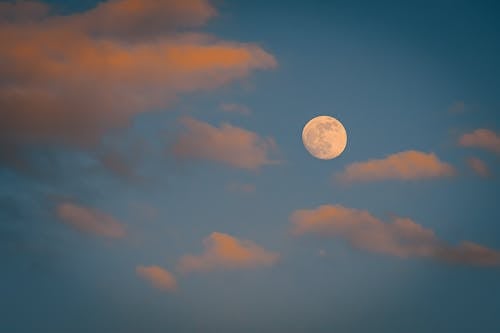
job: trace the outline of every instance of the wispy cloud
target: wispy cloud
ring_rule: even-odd
[[[69,225],[82,232],[99,236],[114,238],[122,238],[126,236],[126,232],[123,224],[112,216],[95,209],[68,202],[58,204],[57,209],[57,214],[61,221]]]
[[[242,240],[223,233],[215,232],[203,240],[205,251],[199,255],[186,255],[181,258],[179,262],[178,269],[182,272],[209,271],[217,269],[232,269],[255,268],[261,266],[270,266],[277,262],[279,255],[278,253],[266,250],[253,242],[248,240]]]
[[[216,88],[245,77],[255,70],[272,68],[277,65],[274,57],[255,44],[225,41],[193,30],[202,26],[217,13],[207,0],[115,0],[102,2],[86,12],[63,16],[51,15],[48,5],[31,2],[2,3],[0,13],[0,74],[3,83],[0,88],[0,143],[25,144],[61,143],[82,147],[91,147],[99,143],[107,130],[127,127],[135,115],[152,110],[166,107],[181,94]]]
[[[478,148],[490,151],[495,153],[500,154],[500,135],[488,129],[477,129],[472,132],[464,134],[460,137],[458,142],[460,146],[467,147],[471,147]]]
[[[364,182],[388,180],[413,180],[452,176],[455,172],[454,168],[449,164],[440,160],[434,153],[427,153],[411,150],[390,155],[382,159],[375,159],[364,162],[359,162],[348,165],[343,172],[336,175],[337,179],[343,182]]]
[[[146,280],[150,282],[152,286],[160,290],[165,291],[175,291],[177,288],[177,282],[173,274],[166,270],[158,266],[137,266],[136,271],[137,275]]]
[[[204,159],[219,162],[236,168],[249,169],[257,169],[265,165],[275,164],[279,162],[270,157],[277,149],[275,142],[272,138],[262,138],[254,132],[225,123],[221,124],[219,128],[204,122],[189,117],[185,117],[179,121],[185,126],[186,131],[182,133],[174,145],[173,150],[175,155],[182,158],[189,158]]]
[[[482,177],[487,177],[491,176],[491,174],[490,170],[487,165],[484,161],[478,158],[474,157],[471,157],[467,159],[467,163],[471,170],[472,170],[478,175]]]
[[[427,257],[448,262],[487,266],[500,265],[500,252],[469,241],[464,241],[456,246],[452,246],[437,238],[433,230],[424,227],[407,218],[396,217],[390,222],[382,221],[366,211],[349,208],[339,205],[325,205],[312,209],[297,210],[291,214],[292,231],[294,235],[314,234],[326,237],[339,238],[346,240],[351,246],[362,250],[405,258],[414,257]]]
[[[249,115],[251,114],[251,110],[246,106],[241,104],[231,103],[224,103],[220,105],[221,110],[228,113],[235,113],[243,115]]]

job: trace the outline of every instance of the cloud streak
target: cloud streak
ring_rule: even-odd
[[[166,270],[158,266],[137,266],[136,271],[137,275],[146,280],[150,282],[153,287],[163,291],[175,291],[177,288],[177,282],[173,274]]]
[[[460,137],[458,141],[459,145],[463,147],[467,147],[478,148],[493,152],[493,153],[500,154],[500,135],[488,129],[477,129],[472,132],[464,134]]]
[[[279,254],[265,249],[251,241],[247,240],[241,240],[227,234],[214,232],[203,240],[205,251],[199,255],[184,255],[179,261],[178,268],[182,273],[197,272],[204,272],[219,269],[242,269],[255,268],[261,266],[270,266],[276,263],[279,258]]]
[[[359,162],[348,165],[343,172],[336,174],[336,179],[346,183],[359,182],[367,182],[389,180],[414,180],[453,176],[456,170],[449,164],[440,160],[434,153],[427,153],[411,150],[390,155],[382,159],[375,159],[364,162]]]
[[[210,160],[225,164],[235,168],[239,168],[251,170],[259,169],[261,166],[279,163],[273,159],[269,156],[277,150],[275,142],[272,138],[262,138],[254,132],[225,123],[221,124],[219,128],[204,122],[189,117],[185,117],[179,121],[184,125],[185,130],[179,137],[173,147],[173,151],[176,156],[182,158],[190,158]]]
[[[487,163],[482,160],[478,158],[474,157],[471,157],[467,159],[467,163],[470,169],[476,173],[478,175],[484,178],[491,176],[490,168],[489,170]]]
[[[390,222],[382,221],[366,211],[349,208],[339,205],[325,205],[312,209],[297,210],[291,214],[290,219],[292,226],[292,233],[297,236],[308,234],[314,234],[327,237],[344,239],[349,245],[355,248],[370,252],[385,254],[402,258],[419,257],[432,258],[438,260],[454,263],[485,266],[495,266],[500,265],[500,252],[469,241],[464,241],[456,246],[452,246],[439,239],[432,230],[424,227],[407,218],[396,217]]]
[[[110,238],[122,238],[126,236],[126,232],[123,224],[112,216],[95,209],[68,202],[64,202],[59,204],[56,209],[57,215],[61,220],[62,222],[71,226],[77,230],[85,233]]]

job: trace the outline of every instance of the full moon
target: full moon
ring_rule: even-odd
[[[341,122],[332,117],[326,116],[319,116],[310,120],[304,127],[302,133],[303,144],[310,154],[319,159],[328,160],[338,157],[345,149],[347,142],[347,134],[345,129]]]

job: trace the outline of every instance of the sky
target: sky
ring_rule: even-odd
[[[496,14],[500,6],[493,1],[345,1],[133,0],[0,1],[0,332],[219,332],[458,332],[491,333],[500,331],[500,212],[498,208],[500,160],[500,60],[500,27]],[[304,147],[300,132],[311,118],[324,114],[341,120],[348,134],[346,150],[332,161],[313,158]]]

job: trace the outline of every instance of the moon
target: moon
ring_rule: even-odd
[[[304,127],[302,133],[302,140],[305,147],[310,154],[318,159],[329,160],[338,157],[345,149],[347,142],[347,133],[344,127],[340,121],[330,116],[318,116],[308,121]]]

